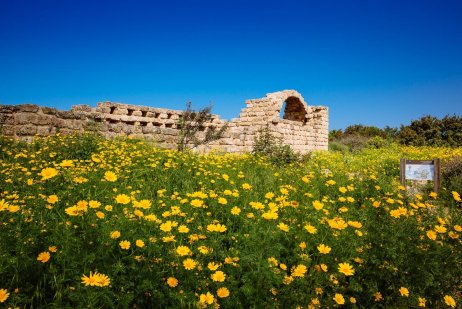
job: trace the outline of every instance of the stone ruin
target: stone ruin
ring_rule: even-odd
[[[126,136],[145,139],[156,143],[161,147],[176,148],[179,135],[178,121],[182,115],[182,111],[148,107],[109,102],[97,103],[96,109],[86,105],[73,106],[70,111],[63,111],[52,108],[29,104],[17,105],[0,105],[0,126],[1,134],[23,140],[30,141],[36,136],[48,136],[56,133],[67,134],[89,131],[95,131],[108,138],[119,136]],[[228,152],[248,152],[252,150],[254,140],[260,129],[267,127],[275,136],[279,137],[296,152],[305,153],[315,150],[327,150],[328,144],[328,108],[321,106],[308,106],[301,94],[293,90],[285,90],[267,94],[264,98],[247,100],[246,107],[241,110],[239,117],[228,121],[220,119],[219,115],[214,115],[199,134],[204,134],[209,127],[220,129],[224,124],[228,127],[222,138],[201,147],[201,151],[207,152],[213,150]]]

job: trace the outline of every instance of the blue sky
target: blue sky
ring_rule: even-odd
[[[263,97],[266,93],[286,89],[295,89],[301,93],[309,105],[328,105],[330,113],[330,129],[340,129],[352,124],[400,126],[427,114],[441,117],[447,114],[462,114],[462,1],[290,1],[193,0],[187,1],[108,1],[62,0],[50,1],[0,0],[0,104],[32,103],[66,109],[76,104],[93,105],[103,100],[177,109],[183,109],[188,100],[198,107],[214,102],[213,112],[227,119],[237,117],[246,99]]]

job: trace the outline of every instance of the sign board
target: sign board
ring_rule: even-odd
[[[439,191],[440,181],[440,163],[439,159],[429,160],[411,160],[401,159],[400,169],[401,179],[401,184],[406,187],[406,180],[423,181],[434,181],[434,191],[437,192]]]

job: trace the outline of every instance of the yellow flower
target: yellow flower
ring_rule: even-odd
[[[93,273],[91,271],[89,276],[84,275],[81,277],[82,283],[86,286],[93,286],[104,287],[109,285],[110,283],[110,279],[107,275],[101,274],[97,272]]]
[[[107,171],[106,173],[105,171],[104,178],[105,180],[110,182],[114,182],[118,179],[116,174],[115,173],[111,171]]]
[[[313,207],[317,210],[321,210],[323,208],[324,204],[317,200],[316,200],[312,202]]]
[[[91,271],[89,276],[86,276],[85,274],[81,277],[82,283],[86,286],[95,286],[96,284],[96,278],[92,272]]]
[[[97,214],[96,215],[99,219],[103,219],[105,216],[105,214],[103,212],[99,211],[95,213]]]
[[[224,205],[228,204],[227,203],[227,202],[226,198],[221,197],[219,198],[218,199],[218,203]]]
[[[5,302],[8,298],[10,294],[8,292],[6,289],[0,289],[0,303],[1,303]]]
[[[49,261],[51,257],[50,253],[48,252],[43,252],[39,253],[39,254],[37,258],[37,260],[43,263],[45,263]]]
[[[278,224],[277,227],[281,230],[285,232],[288,232],[289,230],[289,226],[282,222]]]
[[[208,254],[209,252],[210,251],[208,247],[204,246],[199,246],[198,249],[200,253],[204,254]]]
[[[77,207],[75,206],[70,206],[72,207],[67,207],[65,210],[66,214],[70,215],[71,216],[77,216],[81,214],[81,213]]]
[[[139,239],[137,241],[136,239],[135,245],[140,248],[143,248],[145,245],[144,241]]]
[[[347,223],[348,225],[358,229],[362,227],[362,224],[360,222],[356,221],[348,221]]]
[[[458,192],[454,191],[451,192],[455,201],[460,202],[461,200],[460,194]]]
[[[160,225],[160,229],[165,232],[170,232],[172,229],[173,225],[171,221],[166,221],[168,222],[163,223]]]
[[[217,296],[221,298],[225,298],[229,296],[230,294],[229,290],[225,287],[220,287],[217,291]]]
[[[273,192],[269,192],[265,194],[265,198],[268,199],[272,199],[275,195]]]
[[[266,220],[275,220],[279,218],[277,217],[279,217],[277,212],[269,211],[271,212],[266,212],[262,214],[262,217]]]
[[[191,206],[196,207],[202,207],[204,203],[202,200],[197,199],[193,199],[191,202]]]
[[[307,267],[304,265],[297,265],[294,269],[292,273],[292,276],[295,277],[303,277],[307,271]]]
[[[339,272],[342,273],[347,276],[351,276],[354,275],[355,272],[353,268],[350,264],[346,263],[340,263],[338,269]]]
[[[42,180],[46,180],[55,177],[57,174],[58,176],[58,170],[57,170],[54,168],[45,168],[44,170],[43,168],[39,175],[42,176]]]
[[[222,282],[224,281],[226,277],[225,273],[224,273],[221,271],[217,271],[211,275],[212,280],[216,282]]]
[[[220,264],[217,264],[213,262],[209,262],[207,266],[208,269],[212,271],[214,271],[220,267]]]
[[[185,256],[189,254],[192,251],[186,246],[178,246],[176,250],[176,253],[181,256]]]
[[[108,286],[110,283],[110,279],[107,275],[98,273],[95,273],[96,279],[96,286],[103,287]]]
[[[97,201],[91,200],[90,200],[88,204],[90,207],[91,208],[99,208],[101,205],[101,203]]]
[[[333,299],[337,304],[341,305],[345,304],[345,300],[342,294],[336,293]]]
[[[112,239],[116,239],[120,237],[121,235],[121,233],[120,232],[116,230],[117,231],[112,231],[110,234],[110,238]]]
[[[117,203],[122,204],[126,204],[130,203],[131,200],[129,196],[125,194],[121,194],[117,195],[115,199]]]
[[[231,209],[231,214],[234,215],[239,215],[241,213],[241,209],[239,207],[235,206]]]
[[[252,188],[253,187],[249,184],[247,183],[243,183],[245,184],[242,184],[242,188],[245,190],[251,190]]]
[[[436,225],[435,227],[435,231],[439,233],[445,233],[447,232],[447,228],[443,226],[439,225]]]
[[[431,230],[430,230],[426,232],[427,237],[433,240],[436,240],[437,235],[435,231]]]
[[[454,230],[458,232],[461,232],[462,231],[462,227],[459,225],[454,225]]]
[[[178,228],[178,232],[181,233],[187,233],[189,232],[189,228],[188,227],[184,225],[180,225]]]
[[[315,234],[317,231],[317,229],[313,226],[309,224],[306,224],[304,227],[307,232],[311,234]]]
[[[8,207],[8,211],[12,213],[14,213],[20,210],[20,206],[15,205],[11,205]]]
[[[418,300],[418,306],[421,307],[425,307],[426,305],[426,299],[421,297],[419,297]]]
[[[317,246],[318,251],[322,254],[328,254],[331,250],[331,248],[330,247],[323,244],[321,244]]]
[[[57,252],[57,247],[55,246],[49,246],[48,249],[49,251],[54,253]]]
[[[335,181],[331,179],[332,180],[328,180],[326,183],[326,186],[330,186],[336,184],[336,182]]]
[[[200,304],[209,304],[207,305],[213,304],[214,300],[214,296],[211,293],[207,292],[206,294],[201,294],[200,297],[200,301],[199,299]]]
[[[190,258],[188,258],[183,261],[183,266],[186,270],[190,270],[194,269],[197,265],[197,262]]]
[[[357,299],[353,297],[349,297],[351,298],[349,299],[352,304],[354,304],[358,301],[355,300]]]
[[[176,287],[178,285],[178,281],[177,279],[173,277],[171,277],[167,278],[167,282],[166,280],[168,286],[172,287]]]
[[[74,164],[72,160],[63,160],[60,164],[61,167],[72,167]]]
[[[374,300],[377,302],[381,301],[382,300],[383,300],[382,294],[380,292],[376,292],[374,295]]]
[[[49,197],[48,195],[47,201],[48,203],[53,204],[57,203],[58,201],[59,200],[57,195],[50,195]]]
[[[399,291],[401,295],[401,296],[405,297],[409,297],[409,290],[405,287],[401,287],[399,290]]]
[[[445,295],[444,298],[445,304],[453,308],[457,307],[456,306],[456,302],[453,297],[449,295]]]
[[[119,246],[122,248],[120,249],[127,250],[129,249],[131,244],[130,241],[124,240],[119,242]]]

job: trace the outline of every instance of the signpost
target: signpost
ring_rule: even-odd
[[[403,158],[400,161],[400,176],[401,184],[406,188],[406,180],[425,181],[434,181],[434,192],[438,193],[440,188],[440,159],[428,160],[407,160]]]

